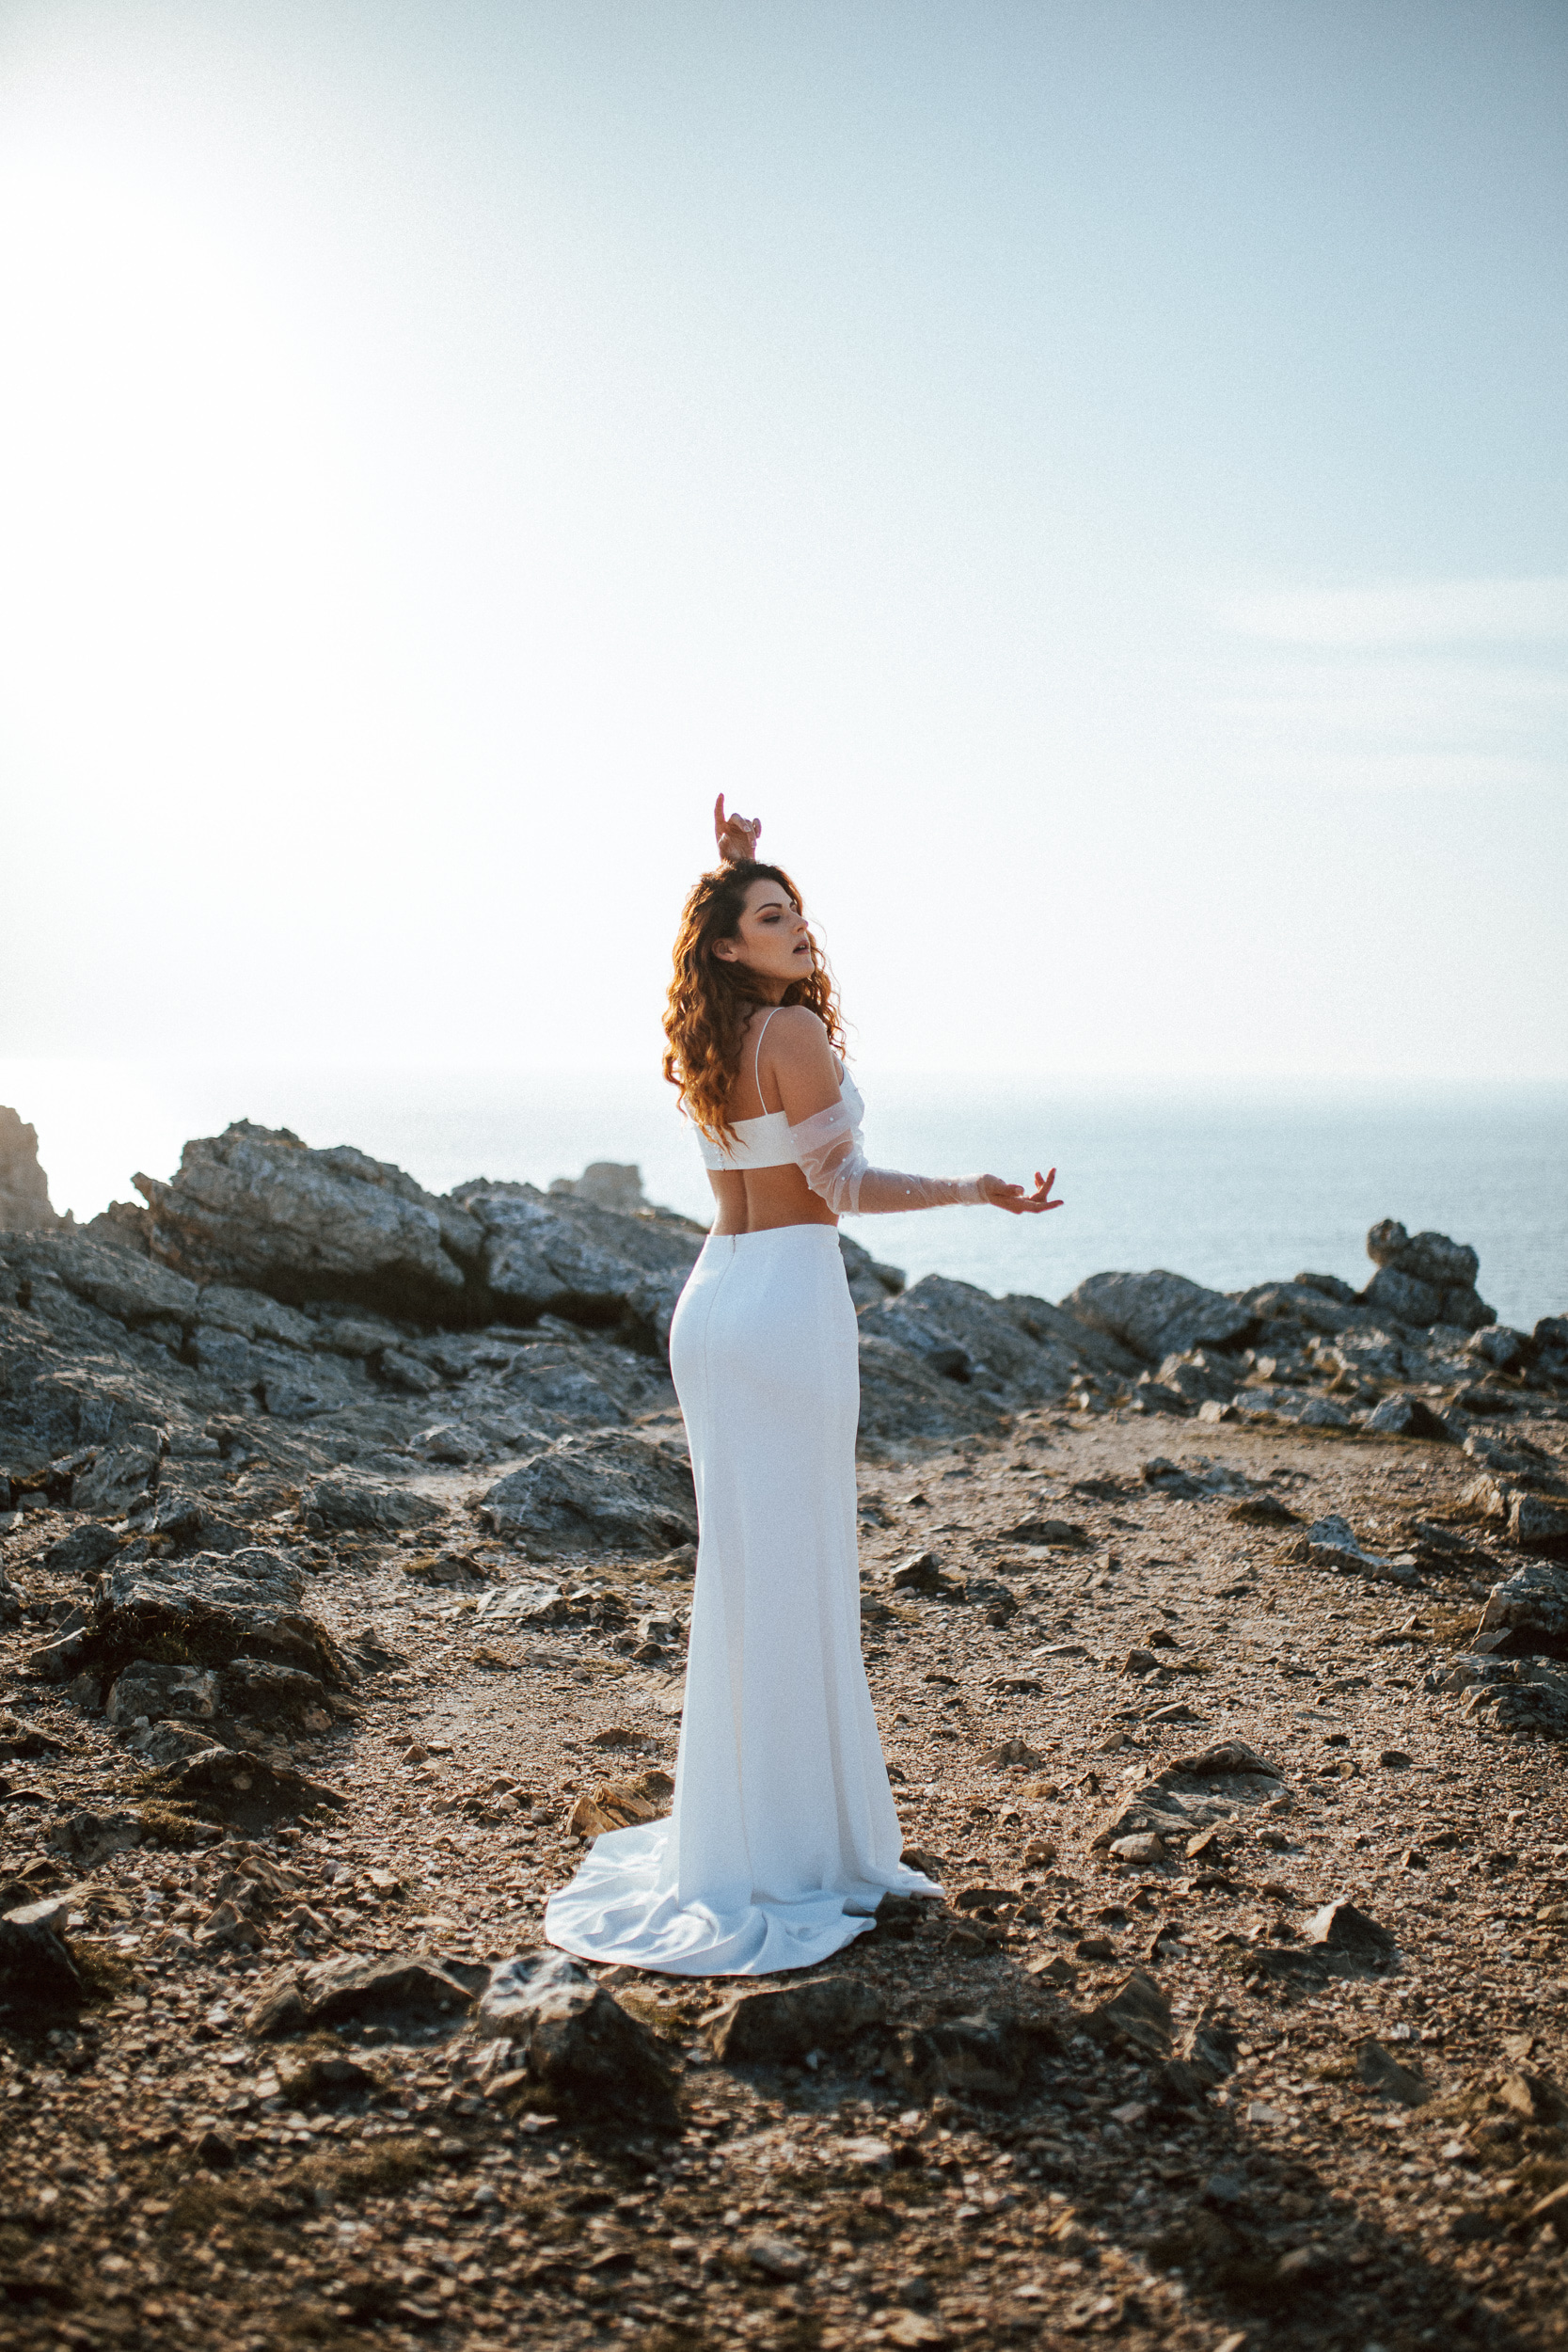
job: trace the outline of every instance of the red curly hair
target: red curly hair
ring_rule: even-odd
[[[775,866],[744,859],[703,874],[687,898],[673,951],[673,969],[663,1023],[668,1042],[662,1064],[665,1078],[677,1087],[682,1110],[716,1141],[733,1135],[726,1108],[738,1075],[742,1032],[753,1009],[766,1001],[747,966],[715,956],[714,942],[736,938],[749,887],[759,880],[771,880],[785,891],[798,911],[803,911],[800,895],[786,872]],[[842,1055],[845,1049],[842,1019],[833,981],[813,940],[811,977],[789,983],[781,1002],[810,1007],[822,1021],[830,1041]]]

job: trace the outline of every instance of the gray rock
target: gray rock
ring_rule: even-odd
[[[404,1172],[347,1146],[311,1151],[294,1134],[239,1120],[219,1136],[188,1142],[171,1184],[139,1174],[134,1180],[152,1212],[151,1246],[157,1259],[189,1276],[267,1292],[293,1305],[312,1297],[364,1298],[368,1303],[418,1313],[449,1311],[465,1290],[464,1263],[478,1262],[483,1242],[482,1231],[458,1204],[432,1197]]]
[[[941,2021],[900,2036],[899,2058],[911,2090],[926,2100],[944,2095],[996,2101],[1017,2097],[1037,2051],[1051,2046],[1055,2039],[1050,2028],[1021,2019],[1011,2011],[987,2010]]]
[[[841,1228],[839,1232],[839,1248],[852,1298],[857,1308],[879,1303],[888,1296],[900,1295],[906,1285],[906,1278],[902,1269],[876,1260],[869,1251]]]
[[[1159,1384],[1175,1391],[1185,1402],[1197,1406],[1210,1398],[1228,1402],[1234,1395],[1245,1370],[1237,1359],[1225,1358],[1211,1350],[1198,1349],[1165,1356],[1158,1368]]]
[[[1303,1937],[1307,1945],[1343,1954],[1352,1960],[1370,1963],[1385,1964],[1397,1950],[1397,1939],[1389,1931],[1347,1900],[1335,1900],[1322,1906],[1306,1925]]]
[[[840,2047],[885,2015],[881,1996],[861,1979],[830,1977],[740,1993],[704,2020],[704,2032],[716,2057],[727,2064],[752,2063],[781,2064],[801,2059],[814,2048],[825,2051]]]
[[[1510,1539],[1524,1550],[1544,1554],[1568,1557],[1568,1503],[1528,1492],[1511,1497],[1508,1523]]]
[[[196,1286],[172,1270],[122,1247],[105,1246],[84,1237],[64,1237],[34,1246],[33,1263],[47,1272],[72,1295],[132,1329],[167,1318],[183,1327],[195,1320],[198,1303]]]
[[[1339,1278],[1325,1274],[1310,1272],[1300,1272],[1293,1279],[1291,1289],[1307,1289],[1316,1292],[1337,1305],[1349,1308],[1354,1307],[1356,1295],[1353,1286]]]
[[[1513,1736],[1568,1739],[1568,1670],[1554,1661],[1529,1658],[1515,1660],[1489,1659],[1473,1661],[1484,1671],[1470,1677],[1464,1697],[1464,1711],[1474,1720]]]
[[[1465,1352],[1490,1367],[1505,1374],[1521,1372],[1530,1360],[1535,1351],[1531,1341],[1528,1336],[1507,1327],[1496,1325],[1473,1330],[1465,1344]]]
[[[308,1717],[330,1711],[329,1695],[325,1684],[313,1675],[275,1661],[241,1657],[228,1662],[218,1678],[223,1708],[229,1715],[246,1721],[264,1724],[286,1722],[295,1724]]]
[[[147,1493],[156,1479],[162,1457],[157,1446],[132,1442],[107,1448],[98,1454],[89,1468],[73,1481],[72,1499],[75,1507],[89,1512],[123,1512],[136,1498]]]
[[[993,1393],[942,1375],[909,1348],[863,1327],[859,1343],[861,1399],[858,1438],[862,1445],[900,1445],[926,1439],[944,1440],[959,1435],[996,1429],[1001,1400]]]
[[[155,1722],[170,1717],[210,1723],[218,1708],[218,1680],[211,1671],[190,1666],[137,1660],[125,1668],[115,1682],[106,1706],[107,1720],[118,1727],[125,1727],[141,1718]]]
[[[373,1958],[346,1957],[306,1966],[286,1966],[265,1983],[246,2018],[245,2030],[255,2039],[277,2039],[344,2024],[381,2023],[420,2024],[454,2022],[472,2008],[473,1998],[466,1985],[436,1961],[420,1955],[402,1954]]]
[[[83,1810],[55,1820],[48,1835],[48,1843],[81,1867],[89,1870],[115,1855],[134,1850],[143,1843],[146,1832],[141,1817],[131,1810],[118,1809],[104,1816]]]
[[[1491,1644],[1494,1654],[1521,1655],[1535,1653],[1568,1658],[1568,1569],[1533,1562],[1520,1566],[1493,1588],[1483,1610],[1478,1632],[1508,1636],[1507,1641]]]
[[[0,1106],[0,1229],[15,1231],[54,1230],[60,1223],[50,1202],[47,1179],[39,1163],[37,1130],[23,1121],[16,1110]]]
[[[414,1396],[426,1396],[437,1391],[441,1385],[439,1375],[416,1358],[400,1350],[389,1348],[383,1351],[377,1361],[377,1372],[386,1385]]]
[[[1482,1465],[1498,1478],[1524,1488],[1556,1484],[1562,1469],[1554,1456],[1528,1439],[1513,1434],[1506,1441],[1481,1430],[1473,1430],[1465,1438],[1463,1450],[1467,1456]]]
[[[494,1969],[473,2022],[478,2035],[509,2040],[525,2073],[561,2113],[582,2121],[629,2122],[657,2129],[674,2128],[678,2122],[673,2071],[656,2039],[575,1963],[558,1951],[526,1953]]]
[[[1429,2103],[1433,2095],[1432,2088],[1421,2075],[1400,2064],[1381,2042],[1373,2038],[1362,2042],[1357,2053],[1356,2073],[1361,2083],[1380,2096],[1391,2099],[1407,2107],[1418,2108]]]
[[[19,2007],[44,2010],[73,2007],[86,1997],[86,1989],[64,1936],[60,1904],[47,1899],[15,1908],[0,1916],[0,1999]]]
[[[504,1315],[527,1324],[545,1312],[593,1325],[623,1325],[651,1347],[666,1345],[673,1306],[706,1237],[702,1228],[672,1212],[649,1209],[630,1216],[570,1196],[546,1197],[529,1184],[478,1182],[460,1186],[453,1196],[482,1232],[482,1279]]]
[[[1415,1327],[1429,1326],[1439,1318],[1443,1298],[1443,1292],[1393,1266],[1384,1266],[1373,1278],[1363,1295],[1367,1306],[1399,1323]]]
[[[1231,1777],[1282,1779],[1282,1772],[1245,1741],[1231,1739],[1175,1756],[1164,1769],[1161,1778],[1166,1781],[1181,1777],[1205,1780]]]
[[[1092,1276],[1076,1287],[1061,1304],[1079,1321],[1108,1334],[1149,1365],[1158,1364],[1165,1356],[1201,1346],[1219,1346],[1241,1339],[1255,1319],[1247,1306],[1173,1273],[1159,1269],[1148,1273],[1105,1273]]]
[[[318,1327],[308,1317],[255,1290],[214,1281],[201,1289],[198,1301],[199,1327],[227,1331],[247,1340],[269,1342],[307,1352],[318,1343]]]
[[[1240,2039],[1233,2029],[1213,2020],[1199,2020],[1187,2032],[1181,2041],[1180,2054],[1182,2059],[1193,2067],[1208,2085],[1216,2086],[1235,2072],[1240,2054]]]
[[[1470,1331],[1496,1323],[1496,1313],[1475,1293],[1480,1260],[1473,1249],[1430,1231],[1411,1237],[1401,1223],[1386,1219],[1372,1226],[1368,1236],[1368,1253],[1379,1270],[1364,1294],[1364,1302],[1402,1323],[1418,1327],[1443,1322]]]
[[[502,1587],[484,1596],[477,1605],[473,1621],[487,1630],[499,1629],[543,1629],[561,1624],[570,1613],[559,1584],[542,1581],[530,1581]]]
[[[1040,1339],[1026,1329],[1019,1315],[976,1286],[940,1276],[926,1276],[893,1301],[861,1311],[862,1337],[881,1337],[911,1350],[940,1375],[994,1390],[1021,1402],[1042,1402],[1066,1392],[1078,1367],[1075,1354],[1052,1334]]]
[[[360,1477],[339,1473],[314,1479],[302,1492],[300,1508],[308,1522],[314,1516],[325,1528],[388,1534],[431,1525],[447,1516],[439,1505],[405,1487],[381,1485]]]
[[[1352,1412],[1335,1398],[1302,1390],[1266,1385],[1239,1388],[1230,1403],[1229,1410],[1237,1420],[1279,1422],[1299,1426],[1344,1429],[1354,1425]]]
[[[566,1436],[490,1486],[482,1499],[483,1518],[497,1532],[523,1544],[530,1557],[550,1558],[561,1552],[617,1550],[662,1554],[677,1544],[696,1541],[696,1504],[689,1464],[670,1449],[630,1434],[606,1433],[585,1437]]]
[[[110,1527],[94,1521],[87,1521],[73,1528],[44,1552],[40,1565],[48,1573],[84,1578],[93,1576],[117,1550],[119,1538]]]
[[[769,2279],[785,2281],[802,2278],[812,2266],[811,2259],[803,2249],[784,2239],[767,2234],[752,2234],[743,2242],[742,2251],[752,2266]]]
[[[506,1376],[506,1385],[531,1422],[577,1427],[615,1425],[627,1418],[619,1401],[584,1362],[580,1351],[566,1352],[550,1346],[527,1349]]]
[[[344,1370],[319,1357],[308,1360],[268,1346],[260,1346],[254,1351],[258,1392],[269,1416],[284,1421],[304,1421],[357,1400],[356,1389]]]
[[[443,1422],[419,1433],[409,1440],[409,1450],[428,1461],[460,1467],[486,1460],[492,1449],[483,1436],[461,1423]]]
[[[1450,1443],[1453,1438],[1446,1424],[1421,1398],[1402,1391],[1386,1398],[1370,1413],[1364,1425],[1369,1434],[1406,1437],[1429,1442]]]
[[[1114,1338],[1066,1310],[1031,1295],[1007,1294],[999,1301],[1004,1311],[1053,1359],[1064,1361],[1070,1375],[1085,1370],[1116,1381],[1136,1378],[1144,1359]]]
[[[1291,1283],[1265,1282],[1238,1293],[1238,1299],[1261,1324],[1294,1327],[1330,1338],[1367,1321],[1366,1311],[1348,1284],[1335,1282],[1332,1277],[1299,1277]]]
[[[1532,1338],[1538,1375],[1555,1384],[1568,1384],[1568,1314],[1540,1318],[1533,1329]]]
[[[928,1550],[908,1556],[895,1565],[890,1577],[890,1587],[895,1593],[912,1594],[924,1598],[960,1601],[967,1597],[963,1581],[945,1574],[937,1554]]]
[[[244,1655],[292,1666],[336,1689],[354,1680],[352,1671],[326,1629],[298,1607],[304,1578],[282,1554],[254,1547],[227,1555],[201,1553],[188,1559],[164,1558],[127,1564],[106,1575],[89,1611],[80,1664],[92,1664],[106,1675],[146,1659],[218,1666]]]
[[[1379,1269],[1392,1267],[1439,1289],[1473,1287],[1479,1275],[1479,1257],[1473,1249],[1433,1232],[1424,1232],[1412,1238],[1399,1221],[1385,1218],[1369,1229],[1366,1252]]]
[[[188,1357],[204,1379],[237,1390],[248,1390],[255,1386],[258,1376],[257,1361],[247,1338],[235,1331],[204,1322],[198,1322],[187,1343]]]
[[[650,1206],[644,1196],[640,1166],[598,1161],[589,1164],[579,1177],[553,1179],[548,1190],[552,1197],[569,1196],[594,1207],[630,1215]]]
[[[879,1340],[912,1354],[931,1374],[968,1385],[974,1366],[967,1349],[931,1316],[910,1311],[903,1301],[875,1305],[860,1311],[861,1338]]]
[[[265,1757],[233,1751],[215,1744],[192,1754],[184,1745],[162,1777],[168,1796],[229,1819],[240,1826],[260,1830],[287,1816],[345,1806],[347,1801],[340,1790],[314,1781],[275,1753]],[[173,1734],[171,1725],[156,1737],[166,1740]]]
[[[1130,2049],[1148,2059],[1165,2058],[1171,2051],[1172,2013],[1169,2000],[1155,1979],[1143,1971],[1134,1971],[1112,1996],[1086,2014],[1083,2022],[1084,2030],[1093,2039]]]

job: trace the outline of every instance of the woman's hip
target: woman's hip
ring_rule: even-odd
[[[737,1378],[750,1387],[827,1383],[835,1389],[858,1373],[857,1324],[834,1228],[808,1224],[708,1238],[677,1304],[671,1330],[670,1359],[678,1393]]]

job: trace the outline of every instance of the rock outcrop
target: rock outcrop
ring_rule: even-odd
[[[1390,1218],[1375,1223],[1367,1235],[1368,1253],[1379,1270],[1362,1295],[1365,1303],[1406,1325],[1420,1327],[1443,1323],[1474,1331],[1497,1322],[1496,1311],[1480,1298],[1476,1287],[1480,1261],[1474,1249],[1430,1231],[1410,1237],[1403,1225]]]
[[[607,1162],[550,1188],[478,1179],[445,1198],[349,1146],[313,1151],[290,1133],[242,1123],[187,1146],[171,1184],[138,1179],[150,1207],[111,1211],[83,1232],[55,1225],[0,1233],[0,1509],[65,1504],[167,1552],[226,1557],[252,1540],[224,1498],[236,1466],[262,1454],[290,1486],[302,1539],[422,1542],[467,1572],[448,1522],[457,1511],[537,1561],[669,1552],[695,1539],[695,1505],[664,1357],[671,1313],[705,1235],[693,1221],[646,1203],[636,1168]],[[1511,1415],[1568,1391],[1568,1319],[1545,1318],[1531,1334],[1499,1330],[1475,1294],[1476,1252],[1384,1220],[1370,1238],[1379,1271],[1364,1295],[1321,1273],[1223,1295],[1166,1271],[1091,1276],[1059,1305],[930,1275],[911,1285],[847,1233],[839,1245],[861,1328],[862,1449],[882,1452],[989,1433],[1029,1406],[1351,1431],[1470,1448],[1481,1471],[1474,1509],[1521,1551],[1551,1556],[1568,1546],[1564,1503],[1537,1464],[1496,1435]]]
[[[23,1121],[16,1110],[0,1105],[0,1231],[53,1230],[61,1223],[50,1202],[47,1177],[39,1163],[37,1133],[33,1126]]]
[[[1143,1274],[1109,1273],[1092,1276],[1076,1287],[1062,1304],[1078,1321],[1110,1336],[1148,1365],[1158,1364],[1165,1356],[1201,1346],[1222,1346],[1241,1339],[1254,1319],[1244,1304],[1175,1274],[1160,1270]]]
[[[138,1173],[134,1181],[150,1207],[149,1245],[153,1257],[194,1279],[255,1286],[291,1303],[321,1297],[362,1299],[371,1304],[437,1315],[462,1299],[467,1267],[478,1263],[484,1236],[460,1205],[430,1195],[404,1171],[347,1146],[311,1150],[291,1132],[237,1121],[220,1136],[187,1143],[171,1184]]]

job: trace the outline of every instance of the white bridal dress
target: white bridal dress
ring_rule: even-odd
[[[700,1531],[684,1708],[671,1817],[600,1836],[571,1883],[549,1900],[544,1928],[548,1941],[580,1957],[683,1975],[761,1975],[815,1964],[866,1931],[885,1892],[938,1893],[928,1879],[900,1864],[901,1837],[861,1656],[854,1454],[859,1401],[857,1323],[833,1226],[810,1224],[707,1238],[672,1321],[670,1360],[690,1445]],[[727,1151],[703,1138],[707,1165],[740,1168],[796,1163],[832,1208],[903,1208],[980,1198],[977,1183],[901,1177],[866,1168],[860,1143],[861,1097],[846,1075],[840,1104],[794,1128],[781,1112],[739,1122]]]

